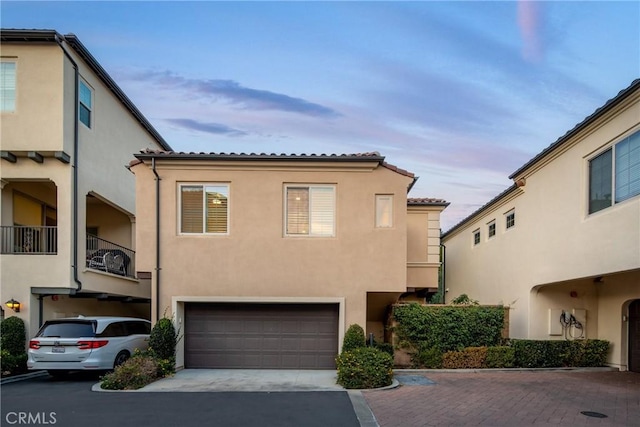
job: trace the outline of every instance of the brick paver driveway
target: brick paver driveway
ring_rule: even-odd
[[[433,381],[434,385],[407,385],[394,389],[363,392],[365,397],[381,427],[410,426],[480,425],[487,426],[555,425],[572,426],[640,426],[640,374],[627,372],[537,371],[495,372],[426,372],[410,375],[422,375]],[[582,410],[604,414],[608,418],[594,418],[581,414]],[[396,377],[405,373],[396,372]]]

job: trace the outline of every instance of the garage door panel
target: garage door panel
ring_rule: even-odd
[[[335,358],[338,348],[338,304],[245,304],[187,303],[185,309],[185,366],[189,368],[231,368],[302,369],[335,368]]]

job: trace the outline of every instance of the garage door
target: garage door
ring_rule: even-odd
[[[271,304],[187,303],[185,309],[185,368],[239,368],[270,369],[335,369],[335,357],[338,351],[338,304]]]

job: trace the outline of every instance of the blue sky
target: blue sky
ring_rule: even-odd
[[[36,28],[76,34],[175,150],[212,152],[349,153],[379,151],[388,161],[421,177],[409,196],[444,198],[452,203],[443,215],[443,229],[447,229],[512,184],[507,176],[640,76],[640,1],[542,1],[310,2],[18,2],[2,0],[0,20],[3,28]]]

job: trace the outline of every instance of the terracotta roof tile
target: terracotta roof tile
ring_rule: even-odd
[[[450,203],[443,199],[433,198],[407,198],[407,205],[414,206],[428,205],[441,206],[448,206]]]

